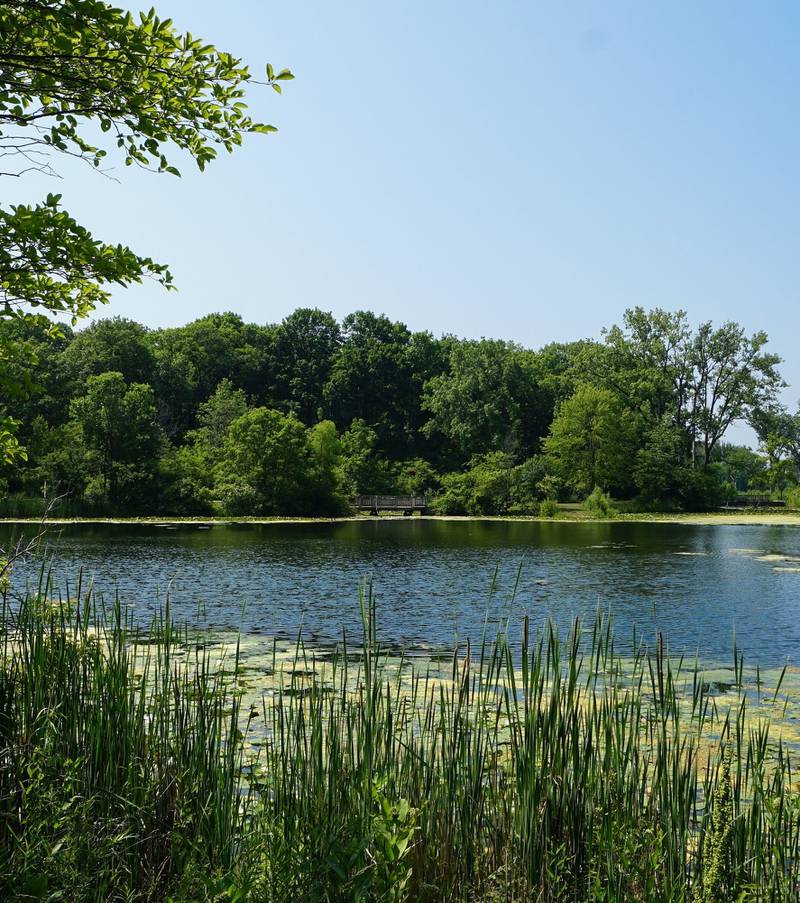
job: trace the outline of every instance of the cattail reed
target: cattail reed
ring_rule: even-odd
[[[781,735],[784,672],[771,690],[759,678],[756,700],[745,691],[743,658],[734,650],[732,693],[713,695],[698,669],[671,660],[660,633],[652,656],[641,644],[625,657],[616,651],[610,623],[600,617],[586,630],[576,619],[565,642],[551,623],[536,631],[526,616],[518,646],[503,632],[455,650],[448,666],[395,655],[381,648],[375,599],[368,587],[359,595],[364,624],[360,647],[345,642],[324,657],[298,640],[291,666],[282,670],[273,645],[271,692],[248,689],[241,677],[238,647],[222,662],[209,656],[203,638],[171,622],[168,606],[146,632],[136,627],[117,601],[105,607],[82,588],[72,604],[51,603],[44,587],[17,605],[4,601],[0,617],[0,895],[4,899],[338,901],[666,901],[797,900],[800,877],[800,802],[792,747]]]

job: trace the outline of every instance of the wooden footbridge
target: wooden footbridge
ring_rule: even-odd
[[[404,516],[410,516],[416,511],[424,514],[427,510],[427,502],[425,497],[409,496],[367,495],[356,495],[354,508],[360,511],[368,511],[370,515],[377,515],[382,511],[402,511]]]

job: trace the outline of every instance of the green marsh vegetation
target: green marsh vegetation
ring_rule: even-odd
[[[562,638],[551,625],[536,635],[525,622],[518,642],[502,631],[477,646],[466,645],[438,661],[414,659],[381,647],[375,602],[369,591],[362,593],[363,637],[325,652],[298,645],[261,660],[262,683],[252,681],[235,638],[221,654],[210,639],[171,623],[168,606],[146,632],[136,628],[117,603],[105,607],[79,588],[71,605],[48,602],[44,591],[3,607],[0,679],[0,891],[5,899],[138,900],[598,900],[795,900],[800,879],[800,791],[794,765],[797,736],[783,736],[784,675],[760,691],[754,713],[738,652],[726,686],[714,685],[689,663],[670,660],[662,645],[625,656],[616,650],[612,629],[601,619]]]

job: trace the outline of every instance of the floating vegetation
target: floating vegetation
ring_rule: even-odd
[[[153,625],[156,643],[115,605],[52,605],[31,597],[0,614],[0,897],[23,899],[433,901],[707,900],[711,887],[719,900],[794,900],[800,877],[800,800],[794,760],[800,745],[800,671],[746,669],[737,650],[729,666],[710,668],[669,656],[662,640],[624,656],[616,651],[612,628],[602,618],[561,638],[552,624],[535,634],[526,620],[520,642],[512,646],[503,628],[476,648],[468,643],[442,658],[382,648],[373,596],[362,593],[363,636],[326,650],[262,637],[192,631],[172,625],[168,606]]]

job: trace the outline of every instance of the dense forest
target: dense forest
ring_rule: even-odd
[[[763,332],[750,337],[736,324],[690,326],[686,314],[636,308],[600,338],[528,349],[507,341],[434,336],[364,310],[349,314],[341,323],[320,309],[298,309],[276,326],[247,323],[234,313],[211,314],[181,327],[151,330],[125,318],[100,319],[81,331],[3,321],[4,338],[26,352],[5,368],[3,414],[16,422],[16,435],[26,454],[1,472],[4,514],[34,514],[55,497],[63,514],[129,514],[332,515],[346,511],[355,493],[425,493],[439,512],[458,514],[538,513],[545,501],[593,499],[602,509],[605,496],[635,501],[642,509],[706,509],[742,491],[784,494],[800,477],[800,413],[788,413],[776,401],[783,383]],[[751,423],[760,441],[760,452],[724,443],[729,426],[740,419]]]

